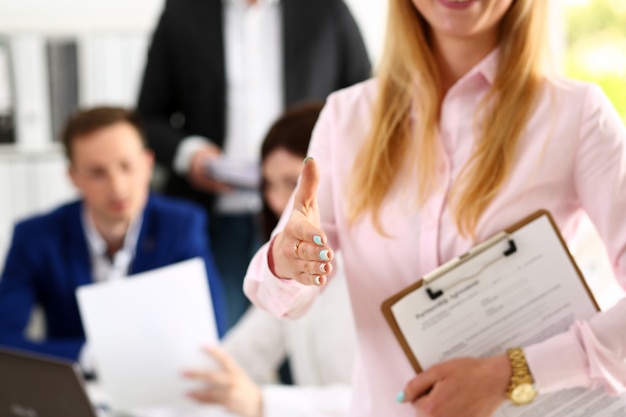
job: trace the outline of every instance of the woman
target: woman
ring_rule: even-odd
[[[254,303],[282,317],[297,317],[305,312],[330,277],[334,250],[342,251],[362,360],[357,365],[352,416],[490,416],[507,399],[505,393],[512,382],[512,362],[506,354],[480,359],[458,359],[439,364],[416,376],[379,311],[381,302],[425,274],[538,209],[550,211],[566,240],[572,237],[581,214],[586,211],[604,240],[622,285],[626,284],[626,231],[622,216],[626,209],[625,146],[626,132],[614,109],[597,87],[549,75],[544,64],[546,0],[390,0],[386,45],[378,78],[331,95],[316,127],[300,185],[296,191],[292,210],[284,214],[271,241],[254,256],[243,286]],[[522,349],[539,394],[576,386],[589,387],[602,383],[611,392],[623,392],[626,382],[626,301],[586,322],[576,323],[568,332]]]
[[[218,362],[221,369],[216,372],[188,372],[186,376],[207,382],[204,388],[191,393],[191,397],[201,402],[221,404],[234,413],[247,417],[295,417],[346,416],[349,409],[351,397],[350,383],[353,367],[356,339],[346,285],[342,278],[336,277],[313,306],[309,314],[296,321],[281,320],[260,309],[251,307],[225,337],[221,350],[211,348],[209,352]],[[287,111],[275,122],[263,142],[261,154],[263,201],[262,219],[267,240],[285,208],[298,180],[313,128],[324,103],[311,103],[297,106]],[[289,359],[295,385],[286,386],[274,385],[259,386],[255,381],[263,381],[280,365],[286,355]]]

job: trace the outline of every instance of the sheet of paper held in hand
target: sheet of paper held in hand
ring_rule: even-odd
[[[511,233],[518,250],[506,258],[502,254],[509,242],[503,240],[436,279],[430,286],[434,290],[443,289],[443,295],[431,301],[424,286],[410,293],[393,305],[391,310],[406,341],[422,369],[455,357],[483,357],[503,353],[508,347],[529,345],[566,330],[576,319],[587,319],[596,314],[595,304],[547,217],[543,216]],[[495,416],[502,417],[613,417],[626,415],[626,396],[611,397],[602,390],[571,389],[553,394],[540,395],[529,405],[518,407],[508,404],[502,406]]]
[[[181,373],[184,369],[207,368],[215,365],[202,350],[202,346],[218,344],[218,339],[204,263],[200,257],[111,282],[100,283],[82,287],[77,290],[77,296],[89,346],[93,351],[98,379],[115,409],[128,411],[150,407],[171,406],[187,408],[192,406],[192,401],[185,399],[185,393],[198,384],[183,380]]]

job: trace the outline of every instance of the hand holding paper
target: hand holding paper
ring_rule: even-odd
[[[215,160],[220,160],[222,153],[220,148],[213,144],[207,144],[204,147],[196,151],[193,155],[189,169],[188,176],[190,183],[197,189],[214,193],[224,193],[232,190],[232,186],[218,179],[207,175],[206,168],[207,164]]]
[[[296,189],[293,210],[283,231],[275,237],[270,254],[273,260],[273,271],[275,275],[284,278],[291,278],[305,285],[314,285],[323,286],[326,282],[326,275],[332,271],[333,250],[326,245],[326,238],[320,227],[320,216],[317,201],[317,190],[319,183],[319,168],[316,161],[311,157],[304,160],[304,166],[300,182]]]
[[[205,348],[207,354],[217,361],[220,369],[196,369],[184,371],[184,376],[189,379],[204,383],[199,387],[188,394],[191,398],[200,402],[225,406],[227,410],[240,416],[249,417],[261,417],[263,413],[262,402],[262,393],[259,387],[245,372],[227,352],[217,347]]]
[[[222,155],[217,158],[210,158],[204,162],[203,171],[203,175],[214,181],[217,181],[230,187],[256,190],[260,186],[261,178],[261,173],[258,161],[254,160],[245,160],[231,159]]]
[[[582,388],[565,390],[550,394],[541,392],[530,404],[519,407],[507,401],[502,406],[512,367],[502,352],[514,346],[529,347],[567,330],[575,320],[588,320],[597,313],[598,306],[549,214],[544,211],[540,211],[505,230],[509,241],[515,241],[516,251],[507,257],[508,241],[499,239],[461,256],[450,266],[444,264],[432,274],[438,278],[426,284],[421,280],[386,300],[381,308],[413,367],[419,374],[407,384],[398,400],[408,401],[431,417],[450,415],[514,417],[534,415],[545,417],[595,416],[608,417],[626,406],[626,397],[609,397],[603,388],[593,390]],[[431,287],[442,293],[437,298],[430,297],[426,287]]]
[[[96,360],[98,378],[111,398],[112,405],[117,409],[126,410],[156,406],[174,406],[187,407],[193,404],[184,396],[191,384],[180,377],[180,372],[185,368],[207,367],[212,364],[211,358],[202,354],[200,346],[219,343],[204,263],[201,258],[195,258],[165,267],[137,274],[127,279],[79,287],[77,294],[81,315],[88,339]]]

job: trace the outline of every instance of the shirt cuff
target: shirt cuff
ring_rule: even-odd
[[[297,416],[301,417],[342,416],[348,415],[352,401],[352,391],[349,383],[332,383],[320,386],[312,385],[287,386],[283,385],[266,385],[262,387],[263,401],[263,417],[274,417]]]
[[[549,393],[573,387],[589,387],[591,383],[588,374],[588,367],[586,357],[574,329],[534,345],[524,348],[525,357],[539,393]]]
[[[294,280],[280,278],[275,276],[270,269],[268,263],[269,243],[266,243],[254,256],[249,266],[247,275],[244,281],[244,291],[251,300],[262,308],[281,318],[297,318],[302,316],[311,306],[319,293],[319,287],[303,285]]]
[[[190,136],[183,139],[177,148],[173,161],[173,168],[176,173],[182,176],[186,175],[189,171],[194,153],[212,142],[203,136]]]
[[[314,405],[299,395],[294,395],[294,387],[289,387],[278,385],[266,385],[262,387],[263,399],[263,417],[270,417],[299,416],[314,409]]]

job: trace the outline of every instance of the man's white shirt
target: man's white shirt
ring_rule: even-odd
[[[257,0],[254,5],[249,5],[247,0],[223,0],[224,43],[226,82],[226,120],[224,144],[224,157],[240,160],[255,161],[259,159],[260,146],[265,135],[274,121],[278,118],[284,109],[283,33],[280,0]],[[259,211],[261,205],[258,193],[254,192],[237,191],[218,197],[216,209],[222,213],[243,213]],[[193,154],[212,139],[199,136],[189,136],[179,145],[174,160],[174,170],[183,176],[188,172]]]

